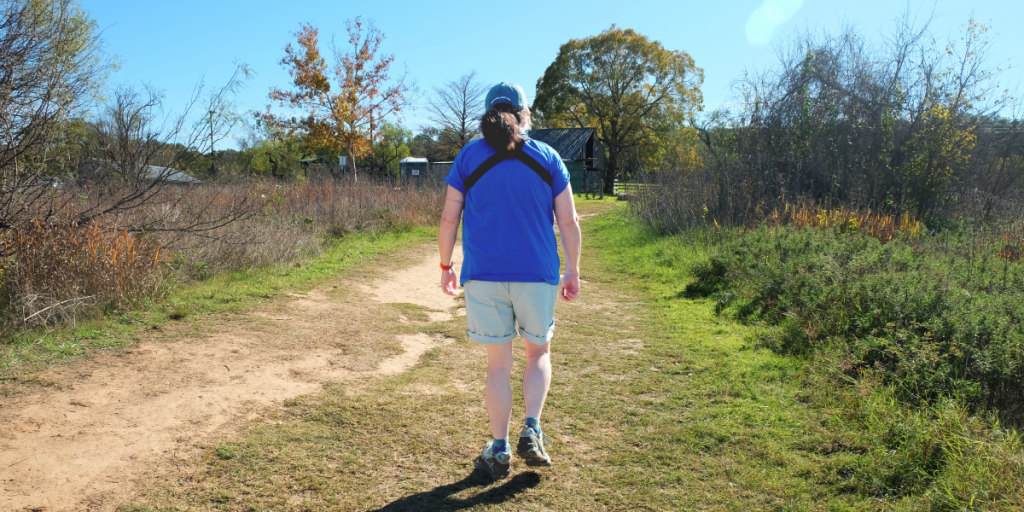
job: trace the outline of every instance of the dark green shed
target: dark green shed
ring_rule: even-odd
[[[601,183],[601,174],[606,167],[606,158],[604,148],[600,143],[594,128],[563,128],[559,129],[532,129],[528,134],[529,138],[546,143],[558,152],[570,173],[570,181],[573,191],[577,193],[585,192],[585,184],[595,187],[599,187]]]

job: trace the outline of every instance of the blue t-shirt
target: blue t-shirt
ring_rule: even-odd
[[[545,143],[527,139],[523,150],[552,174],[551,187],[534,171],[517,159],[506,159],[490,169],[474,184],[466,196],[463,220],[463,245],[464,259],[460,276],[460,285],[470,280],[509,282],[545,282],[555,285],[559,282],[560,262],[554,230],[553,200],[569,185],[569,173],[557,152]],[[465,179],[487,159],[496,153],[482,138],[463,146],[444,181],[465,195]]]

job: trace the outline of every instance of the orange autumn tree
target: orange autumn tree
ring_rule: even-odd
[[[404,75],[392,80],[389,69],[395,59],[393,55],[378,55],[380,46],[386,36],[371,22],[364,25],[358,17],[346,22],[348,37],[347,45],[341,49],[333,47],[334,66],[329,66],[319,50],[319,30],[311,25],[303,24],[296,34],[298,46],[286,45],[284,58],[280,62],[293,79],[292,90],[271,89],[269,97],[280,105],[301,112],[299,116],[272,113],[270,105],[259,118],[278,133],[289,136],[302,135],[309,150],[325,149],[338,155],[347,150],[349,169],[356,178],[356,159],[367,155],[375,143],[381,139],[383,121],[401,112],[410,89],[406,84]]]

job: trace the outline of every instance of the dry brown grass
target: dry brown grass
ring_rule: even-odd
[[[205,279],[215,273],[291,263],[301,259],[320,256],[325,245],[350,233],[400,231],[435,224],[443,205],[444,193],[438,188],[397,187],[392,184],[328,180],[291,184],[259,183],[166,188],[141,207],[105,215],[82,227],[62,221],[81,211],[103,207],[104,191],[62,190],[53,193],[66,196],[49,204],[60,204],[60,208],[39,214],[49,222],[36,222],[30,227],[2,232],[5,256],[0,256],[0,316],[7,331],[32,323],[61,323],[75,320],[76,312],[98,306],[117,309],[130,308],[161,291],[161,284]]]
[[[4,253],[13,254],[3,265],[4,280],[0,283],[0,306],[6,301],[8,313],[21,323],[34,324],[74,321],[76,311],[84,306],[101,305],[105,307],[131,307],[137,300],[156,291],[160,281],[159,266],[170,254],[157,243],[143,239],[134,233],[98,222],[86,227],[70,225],[56,226],[37,222],[27,228],[0,233]]]
[[[217,189],[225,209],[240,202],[243,196],[253,197],[261,201],[261,207],[255,214],[210,231],[187,233],[169,233],[164,236],[168,243],[188,263],[182,267],[191,270],[191,276],[200,278],[211,273],[271,265],[287,264],[301,259],[320,255],[326,241],[358,232],[403,231],[415,226],[429,226],[437,222],[444,200],[443,192],[430,188],[396,187],[386,183],[357,183],[330,180],[289,185],[275,184],[223,186]],[[215,209],[202,213],[212,219],[224,213]],[[201,194],[201,189],[184,193]]]
[[[791,199],[784,194],[770,198],[759,198],[755,186],[747,182],[731,184],[719,182],[707,173],[696,173],[684,176],[655,176],[646,178],[651,182],[646,186],[634,186],[631,210],[642,221],[666,233],[677,233],[697,229],[733,227],[755,228],[759,225],[828,228],[863,233],[887,243],[902,232],[916,238],[922,228],[922,223],[911,214],[846,205],[823,204],[804,195]]]

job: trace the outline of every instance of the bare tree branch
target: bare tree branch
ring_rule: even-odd
[[[430,120],[441,128],[438,138],[439,144],[450,153],[455,154],[473,138],[478,128],[478,122],[484,112],[482,105],[486,87],[476,79],[476,72],[473,71],[454,80],[446,82],[441,86],[434,87],[435,96],[429,101]]]

